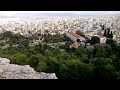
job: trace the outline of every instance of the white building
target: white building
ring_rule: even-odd
[[[106,43],[106,39],[108,38],[104,37],[100,37],[100,43]]]

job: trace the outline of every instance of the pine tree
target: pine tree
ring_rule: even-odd
[[[110,36],[111,40],[113,38],[113,34],[111,30]]]
[[[104,32],[104,36],[106,36],[106,32],[107,33],[105,28]]]
[[[103,24],[102,30],[106,29],[105,28],[105,26]]]
[[[107,38],[110,38],[110,30],[111,29],[107,28]]]
[[[102,30],[105,30],[105,26],[104,25],[100,25]]]

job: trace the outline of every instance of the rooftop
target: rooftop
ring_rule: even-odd
[[[72,32],[67,32],[76,38],[80,38],[80,35],[77,34]]]

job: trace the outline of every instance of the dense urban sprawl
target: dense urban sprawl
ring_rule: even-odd
[[[120,79],[120,65],[119,67],[120,61],[120,18],[117,14],[113,16],[105,16],[83,17],[53,17],[31,18],[0,18],[0,57],[10,59],[11,63],[22,65],[29,65],[37,71],[42,72],[51,73],[55,73],[58,79],[113,79]]]

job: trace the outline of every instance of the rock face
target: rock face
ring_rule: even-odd
[[[10,60],[5,58],[0,58],[0,79],[57,79],[56,75],[54,74],[56,73],[49,73],[39,72],[41,73],[34,71],[33,67],[32,69],[29,65],[22,65],[24,66],[20,65],[10,64]]]

